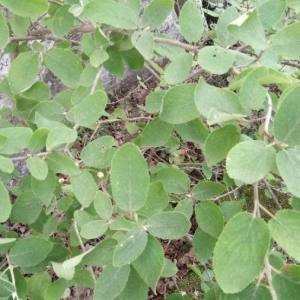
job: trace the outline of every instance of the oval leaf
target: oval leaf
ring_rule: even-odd
[[[179,212],[162,212],[151,217],[148,221],[146,226],[148,231],[153,235],[159,238],[166,239],[178,239],[182,237],[188,233],[191,224],[185,215]]]
[[[112,190],[115,202],[123,211],[136,211],[143,207],[146,200],[149,182],[148,168],[145,160],[137,146],[133,144],[129,143],[119,148],[112,161],[111,168],[111,178]]]
[[[30,157],[26,160],[26,164],[28,169],[32,175],[34,177],[39,180],[43,180],[47,177],[48,171],[48,167],[45,161],[39,157],[37,156],[33,156],[35,157]]]
[[[46,54],[44,58],[44,62],[51,72],[61,80],[67,87],[72,88],[77,87],[78,83],[79,83],[81,74],[83,69],[82,63],[76,54],[69,50],[57,48],[51,50]]]
[[[277,155],[276,159],[277,165],[279,172],[288,188],[290,192],[294,194],[295,196],[300,197],[300,184],[299,186],[300,178],[300,151],[296,149],[288,149],[284,151],[280,151]]]
[[[53,246],[54,245],[50,242],[38,237],[28,237],[30,238],[25,238],[21,240],[14,244],[9,253],[11,262],[14,265],[21,267],[32,267],[37,265],[43,261],[47,256],[50,252]]]
[[[32,51],[26,51],[28,52],[20,53],[13,61],[10,68],[8,76],[9,85],[11,90],[13,94],[17,94],[26,90],[32,86],[35,81],[38,74],[39,65],[38,54],[36,54]]]
[[[300,212],[291,210],[283,210],[277,212],[274,218],[269,221],[269,226],[272,236],[279,245],[297,260],[299,261],[300,259],[299,246],[300,248],[300,235],[299,231],[300,221]]]
[[[185,123],[194,119],[200,116],[195,105],[194,100],[194,94],[196,86],[195,84],[188,84],[184,85],[179,85],[172,88],[164,95],[162,109],[160,114],[160,118],[164,121],[171,124],[180,124]]]
[[[6,188],[3,184],[4,183],[0,182],[0,208],[1,206],[0,215],[0,223],[6,222],[9,217],[11,212],[11,208],[12,208],[8,192]]]
[[[88,207],[92,202],[95,196],[98,189],[93,177],[87,170],[82,170],[80,175],[71,177],[71,185],[74,193],[77,199],[83,207]]]
[[[236,215],[227,223],[216,244],[214,251],[214,258],[213,265],[217,282],[225,293],[237,293],[243,290],[246,286],[250,284],[255,277],[259,275],[270,243],[270,234],[267,226],[263,220],[259,218],[254,218],[250,213],[244,212]]]
[[[113,267],[111,264],[102,271],[96,283],[94,294],[94,299],[112,300],[116,298],[124,289],[128,280],[130,272],[130,268],[129,265],[125,265],[119,268]]]
[[[122,240],[117,246],[114,252],[113,261],[113,265],[116,267],[120,267],[122,266],[130,263],[139,257],[144,250],[146,246],[147,242],[147,233],[141,228],[133,228],[132,230],[128,231]]]
[[[248,184],[251,184],[260,180],[271,170],[274,165],[276,153],[275,149],[271,146],[262,141],[256,141],[252,140],[248,141],[242,142],[233,147],[228,154],[226,161],[226,163],[228,174],[231,178],[240,180]]]

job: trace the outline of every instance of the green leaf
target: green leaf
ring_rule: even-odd
[[[124,62],[128,67],[131,70],[139,70],[143,69],[144,65],[144,58],[137,49],[133,47],[133,48],[130,49],[126,51],[121,51],[120,53],[121,57]]]
[[[166,192],[171,193],[183,194],[187,192],[189,190],[190,186],[190,180],[187,174],[184,172],[178,169],[170,167],[166,167],[153,174],[151,177],[151,181],[161,181],[163,184],[164,188]]]
[[[196,5],[193,1],[186,1],[182,7],[180,11],[179,22],[180,28],[180,32],[189,43],[196,42],[197,42],[201,39],[204,29],[202,17],[200,11]]]
[[[49,152],[59,147],[60,146],[74,142],[77,138],[77,131],[64,125],[59,125],[51,130],[48,135],[47,137],[46,144],[46,148]]]
[[[242,15],[237,19],[231,23],[228,27],[229,32],[236,38],[244,42],[252,47],[256,50],[264,50],[266,47],[266,39],[264,31],[258,15],[257,9],[254,9]]]
[[[104,193],[100,191],[97,191],[96,195],[93,202],[94,202],[94,206],[95,210],[100,217],[101,218],[105,220],[109,220],[111,217],[113,212],[113,208],[112,203],[109,197]]]
[[[84,288],[94,289],[95,284],[92,276],[90,270],[86,269],[79,269],[77,270],[76,270],[73,278],[70,285],[77,285]]]
[[[79,86],[90,87],[93,85],[93,84],[96,77],[98,73],[98,69],[91,66],[92,65],[86,65],[81,75],[79,84],[81,85]]]
[[[287,145],[292,146],[300,145],[300,139],[299,135],[300,125],[300,121],[298,115],[298,111],[300,110],[300,106],[298,97],[300,90],[300,86],[299,84],[292,88],[280,98],[281,103],[275,116],[274,121],[274,133],[275,139]],[[288,119],[286,116],[289,115]]]
[[[188,233],[191,224],[185,215],[179,212],[174,212],[170,211],[168,212],[163,212],[152,216],[148,221],[146,226],[149,233],[159,238],[164,239],[178,239],[182,237]]]
[[[105,233],[108,228],[108,224],[106,221],[100,220],[96,220],[88,223],[83,226],[80,232],[80,234],[83,238],[88,239],[95,239],[100,237]]]
[[[269,221],[269,226],[272,236],[279,245],[292,256],[297,260],[300,260],[300,255],[298,250],[300,243],[300,235],[298,230],[300,222],[300,212],[292,210],[283,210],[276,213],[274,218]]]
[[[19,54],[16,59],[14,59],[9,70],[8,79],[11,91],[13,94],[17,94],[26,90],[32,86],[35,81],[38,74],[39,67],[39,63],[38,54],[36,54],[32,51],[28,51]]]
[[[219,75],[224,74],[228,72],[230,68],[232,68],[235,57],[235,54],[232,52],[217,46],[206,46],[199,51],[198,58],[198,62],[200,66],[209,72],[215,74]]]
[[[250,299],[256,300],[254,299],[267,300],[272,300],[272,297],[269,290],[266,286],[262,285],[258,285],[258,286],[253,283],[252,283],[244,289],[244,290],[237,294],[226,295],[224,299],[225,300],[247,299],[252,300]]]
[[[85,147],[83,149],[80,155],[81,160],[82,159],[85,166],[93,167],[98,169],[105,168],[110,165],[110,162],[115,151],[116,150],[112,147],[114,143],[114,141],[113,137],[109,136],[101,136],[103,137],[97,139],[90,143]]]
[[[125,288],[117,298],[114,299],[118,300],[136,300],[147,299],[148,293],[148,287],[141,278],[134,268],[131,267],[130,274],[128,281]]]
[[[259,85],[259,81],[269,75],[268,69],[263,66],[262,67],[258,67],[251,70],[243,81],[241,87],[239,94],[240,95],[241,103],[247,111],[254,110],[258,110],[262,109],[265,100],[267,95],[268,89],[264,88]]]
[[[111,0],[104,1],[92,0],[88,4],[84,6],[84,15],[91,21],[102,23],[116,27],[124,29],[136,29],[137,25],[137,17],[134,11],[129,7],[122,3],[115,2]]]
[[[125,211],[136,211],[143,207],[143,206],[146,201],[149,183],[148,167],[145,160],[137,146],[133,144],[129,143],[119,148],[114,156],[111,166],[111,183],[114,200],[119,208]]]
[[[34,157],[29,157],[26,161],[26,165],[32,176],[39,180],[43,180],[47,177],[48,171],[48,167],[45,161],[39,157],[37,156],[32,156]]]
[[[39,198],[35,196],[32,192],[28,191],[19,195],[18,199],[17,200],[13,205],[11,214],[11,218],[12,222],[17,223],[22,223],[31,224],[35,222],[38,218],[42,210],[42,204]]]
[[[109,59],[109,55],[108,54],[105,50],[101,49],[102,50],[96,49],[90,56],[90,62],[92,67],[97,68],[104,62]]]
[[[277,23],[281,20],[284,14],[286,7],[286,2],[284,1],[274,1],[271,0],[267,1],[258,7],[258,15],[264,29],[267,30],[271,29]]]
[[[61,298],[68,287],[69,285],[68,281],[64,279],[59,279],[49,284],[45,291],[44,299],[47,300],[57,300],[61,299]]]
[[[189,220],[192,216],[193,212],[193,205],[194,203],[192,199],[182,199],[184,200],[180,200],[180,201],[175,208],[176,213],[177,212],[180,212],[184,214]]]
[[[193,58],[191,54],[184,53],[179,55],[166,67],[165,72],[165,79],[168,84],[174,85],[182,82],[187,78],[190,73],[191,68],[193,63]]]
[[[56,48],[51,50],[46,54],[44,58],[44,62],[51,72],[61,80],[63,84],[70,88],[74,88],[78,86],[83,68],[82,63],[76,54],[69,50]]]
[[[12,246],[15,243],[16,239],[17,238],[0,238],[0,254],[4,254],[4,253],[8,252],[8,251]],[[2,221],[1,222],[2,224]]]
[[[275,274],[272,279],[272,284],[279,300],[283,300],[287,298],[292,299],[296,299],[298,296],[300,292],[300,284],[285,276],[281,276],[281,274]]]
[[[29,237],[21,240],[15,243],[11,249],[9,254],[10,256],[11,263],[16,266],[23,267],[32,267],[37,265],[43,261],[47,256],[50,252],[53,246],[54,245],[50,242],[38,237]]]
[[[165,258],[164,261],[163,269],[161,273],[161,277],[173,277],[178,271],[178,269],[175,263],[174,263],[168,259]]]
[[[288,188],[290,192],[294,194],[295,196],[300,197],[300,190],[299,183],[300,175],[299,171],[300,161],[300,151],[296,149],[286,149],[288,150],[280,151],[277,155],[276,160],[278,169]]]
[[[49,5],[47,0],[30,0],[28,3],[28,0],[20,0],[16,1],[6,0],[0,0],[0,4],[2,5],[15,14],[16,14],[23,17],[32,17],[46,13]]]
[[[271,171],[274,165],[276,153],[275,149],[271,146],[262,141],[252,140],[248,141],[242,142],[232,148],[228,154],[226,161],[227,170],[228,174],[231,178],[240,180],[248,184],[251,184],[260,180]]]
[[[266,253],[267,253],[270,241],[270,234],[267,226],[263,220],[259,218],[254,218],[249,212],[242,212],[233,217],[227,224],[219,237],[214,250],[214,256],[213,267],[217,281],[221,288],[226,293],[237,293],[243,290],[247,285],[251,283],[254,278],[258,276],[261,270]]]
[[[99,90],[94,93],[88,96],[79,103],[74,109],[74,120],[78,125],[88,127],[92,125],[103,115],[107,102],[107,95],[104,91],[100,90]]]
[[[116,46],[109,46],[106,50],[109,55],[109,59],[104,62],[103,65],[106,70],[113,75],[114,75],[120,78],[123,78],[125,69],[124,70],[124,66],[121,54],[120,53],[120,52]]]
[[[142,18],[142,22],[144,26],[150,26],[151,29],[155,29],[159,27],[166,19],[171,12],[173,8],[174,4],[174,0],[152,0],[145,10]]]
[[[49,101],[44,101],[39,103],[32,109],[28,118],[28,120],[32,122],[37,124],[40,128],[43,127],[50,129],[55,127],[59,125],[58,122],[63,120],[64,116],[64,107],[58,103],[57,102]]]
[[[178,85],[168,90],[164,96],[163,101],[162,110],[161,108],[160,118],[164,121],[171,124],[180,124],[185,123],[194,119],[200,116],[200,115],[195,105],[194,100],[194,95],[196,84],[186,84],[184,85]]]
[[[1,278],[0,276],[0,297],[4,297],[1,299],[6,299],[12,295],[16,290],[15,286],[9,281],[4,278]]]
[[[12,207],[11,204],[8,192],[6,188],[3,184],[4,183],[0,182],[0,204],[1,208],[0,213],[0,223],[2,223],[6,222],[10,215]]]
[[[9,29],[7,25],[6,20],[1,12],[0,13],[0,49],[6,48],[5,47],[8,42],[9,38]]]
[[[163,186],[162,182],[158,181],[157,181],[150,184],[147,196],[147,199],[144,205],[138,212],[139,215],[144,215],[142,216],[150,217],[153,215],[161,212],[167,207],[169,200],[168,196],[163,187]]]
[[[228,201],[222,201],[224,202],[220,203],[219,208],[221,209],[224,219],[225,222],[227,222],[236,214],[240,212],[245,204],[245,200],[243,198],[242,200],[232,201],[234,200]]]
[[[53,173],[49,172],[44,180],[39,180],[33,177],[31,179],[31,185],[32,191],[35,195],[37,197],[42,200],[42,201],[46,206],[50,205],[51,202],[54,196],[54,194],[57,184],[57,179]]]
[[[197,261],[198,259],[201,264],[206,264],[208,260],[212,257],[213,252],[217,239],[214,238],[214,237],[207,233],[203,231],[198,227],[194,235],[193,242],[194,251],[196,255]]]
[[[166,91],[164,90],[158,90],[153,92],[146,97],[146,103],[145,107],[147,112],[151,114],[154,113],[158,113],[161,109],[163,98],[166,93]]]
[[[143,57],[147,60],[151,59],[153,57],[154,39],[153,33],[152,33],[148,31],[135,31],[131,37],[131,39],[132,43],[137,50],[141,53]]]
[[[116,246],[118,243],[115,239],[111,238],[106,238],[100,242],[94,247],[92,251],[88,253],[83,257],[82,262],[83,264],[91,266],[101,266],[111,264],[112,262],[114,250]]]
[[[74,23],[75,18],[74,17],[69,11],[70,6],[68,5],[63,5],[57,10],[53,18],[52,19],[51,25],[52,31],[56,36],[62,37],[68,33],[72,28]]]
[[[198,225],[203,231],[217,239],[221,233],[223,229],[223,222],[224,222],[222,213],[219,207],[214,203],[210,201],[204,201],[200,203],[195,207],[196,218]]]
[[[173,127],[172,125],[164,122],[159,118],[155,118],[146,126],[143,132],[141,140],[141,146],[146,147],[157,147],[162,146],[167,142],[171,135]]]
[[[46,83],[39,81],[38,81],[34,83],[29,89],[22,93],[22,96],[29,99],[35,100],[39,102],[43,101],[47,101],[50,100],[51,96],[51,92],[50,88]]]
[[[116,267],[120,267],[124,265],[129,264],[133,261],[139,257],[144,250],[146,246],[148,237],[147,233],[141,228],[135,227],[126,233],[124,237],[120,242],[115,249],[113,259],[113,265]]]
[[[63,263],[50,262],[52,263],[52,265],[53,269],[56,275],[60,278],[67,279],[65,280],[70,280],[74,277],[75,271],[75,267],[65,267]]]
[[[220,183],[202,180],[197,185],[193,187],[192,192],[192,197],[196,199],[202,201],[211,199],[223,193],[226,189],[226,187]]]
[[[232,6],[231,6],[224,10],[220,16],[218,21],[215,27],[215,29],[217,36],[216,41],[217,43],[225,48],[234,45],[237,41],[237,39],[230,34],[228,30],[228,25],[239,17],[239,13],[238,13],[236,8]]]
[[[113,267],[111,264],[102,271],[96,283],[94,294],[94,299],[112,300],[116,298],[124,289],[126,285],[129,278],[130,270],[130,265],[125,265],[119,268]]]
[[[205,142],[204,149],[204,153],[208,166],[212,166],[225,159],[228,153],[240,140],[241,135],[237,126],[231,125],[226,126],[222,127],[215,130],[208,136]]]
[[[47,161],[48,167],[53,173],[61,173],[66,175],[75,176],[80,174],[81,172],[77,165],[74,162],[71,158],[62,154],[56,153],[51,153],[47,158],[46,163]]]
[[[0,157],[0,170],[3,172],[7,173],[11,173],[14,171],[14,167],[15,168],[13,163],[11,159],[7,157],[1,156]]]
[[[72,176],[71,181],[71,185],[74,193],[78,201],[79,201],[83,208],[89,206],[92,202],[95,196],[98,189],[98,188],[94,180],[92,175],[86,170],[82,170],[80,175],[74,176]]]
[[[243,112],[238,96],[234,93],[228,90],[215,87],[207,84],[203,78],[201,78],[197,87],[195,91],[195,104],[198,110],[202,115],[208,119],[208,125],[212,125],[216,123],[237,119],[243,116]]]
[[[147,243],[145,248],[141,255],[134,261],[131,264],[138,273],[144,282],[154,291],[156,290],[156,286],[160,277],[164,264],[164,252],[162,247],[158,240],[152,236],[148,235]]]
[[[209,131],[200,119],[195,119],[186,123],[173,125],[176,131],[184,141],[187,141],[200,144],[201,145],[203,145],[205,141],[209,134]]]
[[[272,50],[278,55],[282,56],[282,58],[289,60],[299,60],[300,58],[300,33],[299,35],[300,29],[300,22],[296,22],[289,25],[278,31],[272,36],[271,43]]]
[[[46,272],[40,272],[42,273],[37,273],[33,275],[29,278],[27,286],[28,286],[28,296],[29,296],[31,300],[40,300],[44,299],[44,295],[45,291],[50,284],[51,283],[51,279],[50,275]]]

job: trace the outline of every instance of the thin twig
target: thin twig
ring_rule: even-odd
[[[298,68],[300,68],[300,64],[295,62],[285,61],[283,62],[281,62],[281,64],[290,66]]]
[[[267,95],[267,102],[268,108],[267,112],[264,127],[263,138],[264,142],[265,140],[266,142],[269,135],[269,127],[272,115],[272,100],[268,92]]]
[[[118,122],[130,121],[145,120],[151,120],[154,118],[148,117],[137,117],[135,118],[129,118],[125,120],[121,119],[113,119],[99,120],[97,123],[97,125],[94,131],[89,139],[91,142],[92,140],[103,123],[104,124]]]
[[[18,161],[26,159],[28,159],[28,158],[33,156],[34,155],[28,154],[24,156],[14,157],[10,159],[13,161]],[[40,153],[35,153],[34,156],[39,156],[44,157],[48,155],[49,154],[51,153],[49,152],[42,152]]]
[[[239,190],[242,186],[238,187],[236,187],[236,188],[226,193],[212,199],[211,201],[216,201],[220,199],[228,196],[235,193],[235,192]]]
[[[270,292],[272,297],[272,300],[276,300],[278,299],[275,291],[272,284],[272,278],[270,264],[267,257],[266,256],[264,264],[265,266],[265,272],[269,287]]]
[[[259,208],[262,210],[268,215],[272,218],[275,218],[275,216],[261,204],[259,202]]]
[[[74,229],[81,248],[83,252],[86,252],[87,251],[84,245],[78,229],[78,226],[76,221],[74,221],[73,224]],[[96,283],[96,278],[93,270],[91,266],[88,267],[88,268],[90,272],[93,279],[94,283]]]
[[[160,82],[161,80],[160,76],[147,64],[145,62],[144,67],[156,80],[156,81]]]
[[[94,81],[90,92],[90,95],[94,93],[96,89],[98,82],[100,78],[102,67],[100,66]]]
[[[256,182],[253,184],[254,198],[253,200],[254,202],[253,217],[260,217],[260,213],[259,206],[260,208],[259,195],[258,182]]]
[[[274,202],[278,209],[282,209],[281,205],[280,204],[278,199],[274,193],[270,185],[264,177],[263,180],[263,181],[267,188],[271,196],[274,201]]]
[[[72,40],[56,37],[49,35],[42,35],[34,36],[32,35],[30,36],[31,35],[24,37],[18,37],[20,38],[15,37],[11,37],[10,40],[10,42],[26,41],[37,40],[47,41],[48,40],[58,42],[64,41],[68,41],[72,43],[74,45],[80,46],[81,44],[80,42]]]
[[[8,266],[8,267],[11,277],[11,283],[14,285],[12,286],[16,286],[15,276],[14,275],[13,268],[14,268],[10,261],[10,258],[8,253],[6,254],[6,258]],[[18,291],[16,291],[12,293],[12,298],[14,299],[19,300],[19,298],[17,292]]]
[[[176,46],[184,49],[188,51],[190,51],[194,53],[198,53],[199,48],[197,47],[174,40],[164,38],[160,38],[156,37],[155,39],[154,37],[154,42],[159,43],[168,44]]]

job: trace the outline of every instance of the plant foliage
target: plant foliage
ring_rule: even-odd
[[[145,6],[144,1],[82,0],[0,0],[0,49],[12,58],[8,73],[0,83],[0,94],[13,102],[13,108],[0,109],[0,299],[36,299],[59,300],[68,288],[76,285],[93,290],[95,300],[147,300],[149,289],[155,294],[160,277],[173,277],[177,271],[176,265],[165,257],[163,240],[190,240],[200,269],[209,272],[210,279],[205,281],[204,271],[197,271],[202,283],[202,299],[298,299],[300,292],[299,252],[300,246],[300,151],[299,118],[300,2],[289,0],[253,0],[211,1],[208,6],[200,6],[208,1],[186,0],[179,12],[178,27],[180,34],[178,40],[157,31],[178,4],[171,0],[152,0]],[[144,107],[140,109],[142,116],[131,118],[126,111],[112,108],[111,92],[100,79],[103,71],[124,79],[125,70],[142,70],[146,64],[156,82],[154,91],[149,88]],[[105,125],[123,123],[130,137],[128,142],[102,130]],[[54,94],[41,74],[50,71],[63,87],[59,94]],[[193,158],[185,165],[186,145],[196,148],[201,155]],[[18,162],[23,162],[29,173],[20,175],[17,168]],[[188,296],[174,293],[165,299],[192,299]],[[208,16],[219,17],[215,24],[206,25]],[[201,176],[195,176],[186,165],[201,170]],[[167,59],[167,66],[158,66],[158,58]],[[147,157],[150,152],[155,153],[160,163]],[[253,196],[242,192],[252,184]],[[12,178],[18,178],[19,183],[10,188]],[[267,203],[263,203],[261,194],[267,194]],[[289,198],[288,204],[281,199]]]

